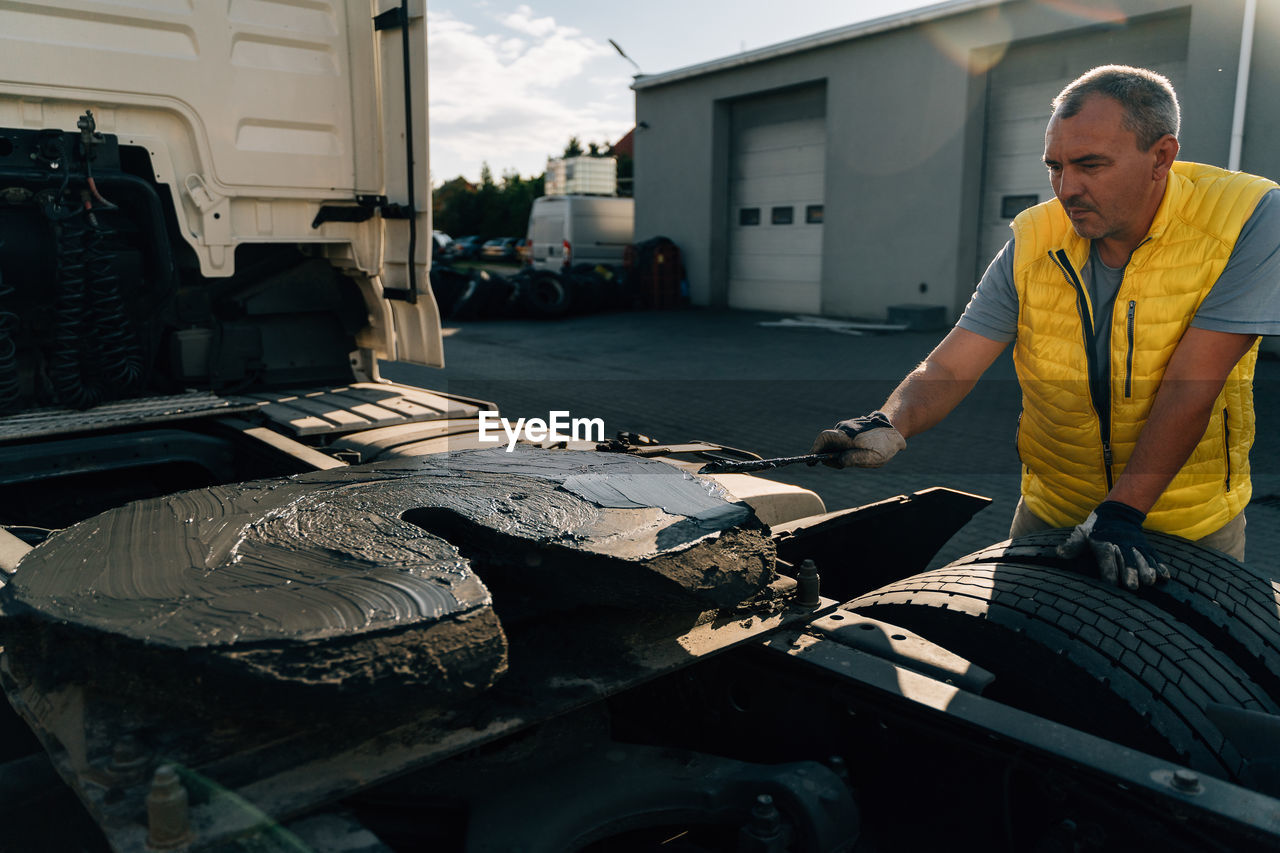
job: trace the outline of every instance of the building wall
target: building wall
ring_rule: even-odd
[[[1280,181],[1280,98],[1276,96],[1280,85],[1280,52],[1275,47],[1280,44],[1280,4],[1270,0],[1259,0],[1253,49],[1241,165],[1242,169]]]
[[[781,63],[767,63],[637,93],[637,118],[635,193],[637,199],[636,240],[659,235],[670,237],[681,248],[694,303],[724,305],[727,299],[727,221],[731,111],[732,100],[824,81],[830,64],[840,62],[839,51],[826,50],[799,56]],[[836,138],[828,128],[828,138]]]
[[[1179,92],[1183,107],[1182,158],[1226,165],[1245,0],[1112,0],[1119,17],[1069,11],[1085,5],[1018,1],[649,88],[636,91],[636,237],[667,236],[681,246],[695,304],[725,304],[726,163],[729,149],[729,105],[736,99],[803,84],[826,84],[827,147],[822,309],[827,315],[883,317],[887,305],[905,303],[943,304],[955,315],[962,309],[986,260],[977,258],[977,215],[980,203],[986,70],[1007,44],[1095,26],[1099,32],[1133,18],[1190,9],[1187,78]],[[1273,177],[1280,175],[1280,151],[1269,143],[1280,130],[1280,103],[1268,95],[1280,81],[1280,58],[1271,48],[1280,32],[1280,4],[1261,2],[1242,167]]]

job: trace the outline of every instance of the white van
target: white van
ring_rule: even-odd
[[[633,241],[634,223],[634,199],[624,197],[567,195],[537,197],[533,203],[527,232],[531,264],[536,269],[557,271],[579,264],[621,265],[625,248]]]

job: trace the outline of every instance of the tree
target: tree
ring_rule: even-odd
[[[433,191],[432,199],[433,227],[455,236],[476,233],[471,229],[472,223],[476,221],[476,186],[460,176],[443,184]]]
[[[432,202],[434,227],[455,236],[476,235],[486,238],[505,236],[525,236],[533,200],[544,194],[545,174],[525,179],[513,170],[504,171],[500,181],[495,182],[490,166],[486,161],[481,167],[479,184],[471,183],[461,176],[445,182],[433,192]],[[618,156],[620,177],[630,174],[630,157],[614,150],[608,143],[589,142],[585,152],[581,139],[571,135],[564,150],[563,157],[588,156]]]
[[[486,163],[481,169],[481,183],[474,184],[460,177],[446,182],[433,192],[433,209],[434,227],[455,236],[478,235],[486,238],[502,236],[522,236],[526,233],[527,223],[533,199],[543,194],[544,176],[525,179],[513,171],[504,172],[501,182],[495,183],[491,170]]]

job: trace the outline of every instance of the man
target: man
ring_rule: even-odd
[[[913,436],[936,424],[957,405],[1011,340],[1023,401],[1017,444],[1023,465],[1022,490],[1009,535],[1076,525],[1062,551],[1092,553],[1104,579],[1133,588],[1170,576],[1143,533],[1143,526],[1202,542],[1244,560],[1244,509],[1251,495],[1247,455],[1253,439],[1252,379],[1259,334],[1280,334],[1280,199],[1271,180],[1177,160],[1179,109],[1168,79],[1144,69],[1106,65],[1081,76],[1057,96],[1046,132],[1044,160],[1056,198],[1017,215],[1011,240],[990,265],[956,327],[872,415],[841,422],[818,436],[813,450],[847,450],[829,464],[872,467],[884,464]]]

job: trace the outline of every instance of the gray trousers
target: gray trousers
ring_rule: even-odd
[[[1243,511],[1218,530],[1196,541],[1197,544],[1221,551],[1241,562],[1245,560],[1245,535],[1246,521]],[[1036,532],[1052,529],[1051,525],[1041,519],[1026,507],[1024,499],[1020,498],[1014,513],[1009,535],[1012,538]]]

